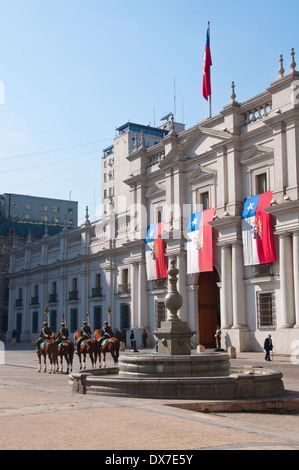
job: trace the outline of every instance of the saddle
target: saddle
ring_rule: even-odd
[[[103,346],[105,345],[108,340],[109,339],[111,338],[105,338],[101,339],[100,337],[100,345]]]

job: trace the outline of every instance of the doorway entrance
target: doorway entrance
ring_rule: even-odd
[[[199,277],[198,298],[198,314],[199,334],[200,344],[208,348],[216,348],[216,341],[215,334],[218,324],[220,327],[220,295],[219,288],[217,285],[219,278],[217,273],[215,270],[212,272],[200,273]]]

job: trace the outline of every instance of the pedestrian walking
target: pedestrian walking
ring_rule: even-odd
[[[274,350],[273,349],[273,345],[271,335],[270,333],[266,339],[265,338],[264,345],[264,350],[266,351],[265,360],[267,361],[271,361],[270,355],[270,351]]]

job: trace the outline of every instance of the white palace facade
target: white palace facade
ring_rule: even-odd
[[[58,235],[50,237],[46,234],[39,242],[28,241],[22,248],[15,243],[10,256],[9,336],[15,328],[20,334],[21,342],[36,339],[47,309],[51,329],[59,328],[63,315],[71,332],[79,328],[86,317],[92,328],[99,328],[107,318],[113,329],[129,331],[133,329],[140,348],[143,328],[149,333],[148,346],[154,346],[155,340],[152,334],[166,314],[163,300],[167,292],[167,278],[148,281],[146,269],[145,239],[148,226],[161,221],[165,223],[163,235],[168,259],[175,257],[179,271],[178,288],[183,297],[183,305],[178,314],[196,333],[193,339],[193,346],[215,347],[215,332],[218,324],[222,330],[222,349],[233,346],[239,351],[262,351],[265,336],[271,333],[276,353],[290,354],[299,338],[299,78],[292,49],[290,70],[285,73],[281,56],[278,78],[262,93],[242,103],[236,101],[235,88],[233,83],[231,100],[220,113],[186,130],[171,120],[164,134],[141,125],[123,126],[113,145],[104,154],[103,166],[109,170],[105,188],[106,207],[102,219],[91,223],[86,212],[86,222],[76,230],[65,229]],[[270,191],[274,193],[270,206],[265,209],[271,216],[277,262],[244,267],[241,215],[245,198]],[[213,271],[187,275],[186,229],[190,213],[216,207],[216,213],[211,223],[213,240]],[[116,184],[119,178],[123,184]]]

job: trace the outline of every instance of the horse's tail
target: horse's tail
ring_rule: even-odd
[[[118,361],[120,348],[120,344],[119,340],[116,340],[116,349],[115,347],[116,358]]]

